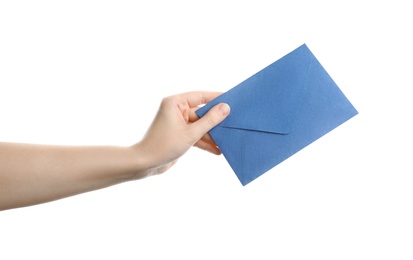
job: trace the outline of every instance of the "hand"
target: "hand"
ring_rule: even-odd
[[[217,155],[221,153],[219,149],[207,132],[220,123],[228,116],[230,109],[228,105],[223,103],[217,105],[210,109],[211,110],[200,119],[195,112],[199,107],[199,105],[205,104],[220,95],[222,93],[210,92],[189,92],[164,98],[158,112],[153,122],[143,140],[132,147],[140,153],[140,157],[144,163],[146,171],[145,175],[149,175],[162,173],[169,169],[190,147],[195,146]]]

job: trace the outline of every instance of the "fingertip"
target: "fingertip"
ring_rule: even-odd
[[[193,145],[198,148],[206,151],[215,155],[220,155],[221,153],[220,149],[216,146],[210,143],[206,142],[202,140],[200,140]]]
[[[230,112],[230,106],[226,103],[220,103],[218,106],[218,108],[222,114],[224,116],[228,116]]]

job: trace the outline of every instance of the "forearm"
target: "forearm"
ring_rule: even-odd
[[[137,150],[131,147],[97,146],[84,147],[68,146],[57,146],[22,144],[5,143],[0,143],[0,210],[31,205],[50,201],[102,188],[140,177],[145,177],[145,167],[139,164],[139,159],[137,155]]]

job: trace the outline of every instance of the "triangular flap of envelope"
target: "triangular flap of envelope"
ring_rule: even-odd
[[[196,111],[198,115],[202,116],[213,106],[221,102],[227,103],[231,108],[231,114],[218,127],[234,128],[282,134],[288,134],[293,130],[294,124],[302,101],[304,96],[308,72],[312,64],[316,60],[314,56],[305,44],[304,44],[260,71]]]

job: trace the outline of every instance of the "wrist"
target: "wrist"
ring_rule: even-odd
[[[131,175],[129,180],[134,180],[141,179],[147,177],[151,175],[151,168],[150,161],[148,157],[148,154],[141,143],[137,143],[133,145],[126,148],[128,155],[128,156],[132,171],[132,175]]]

